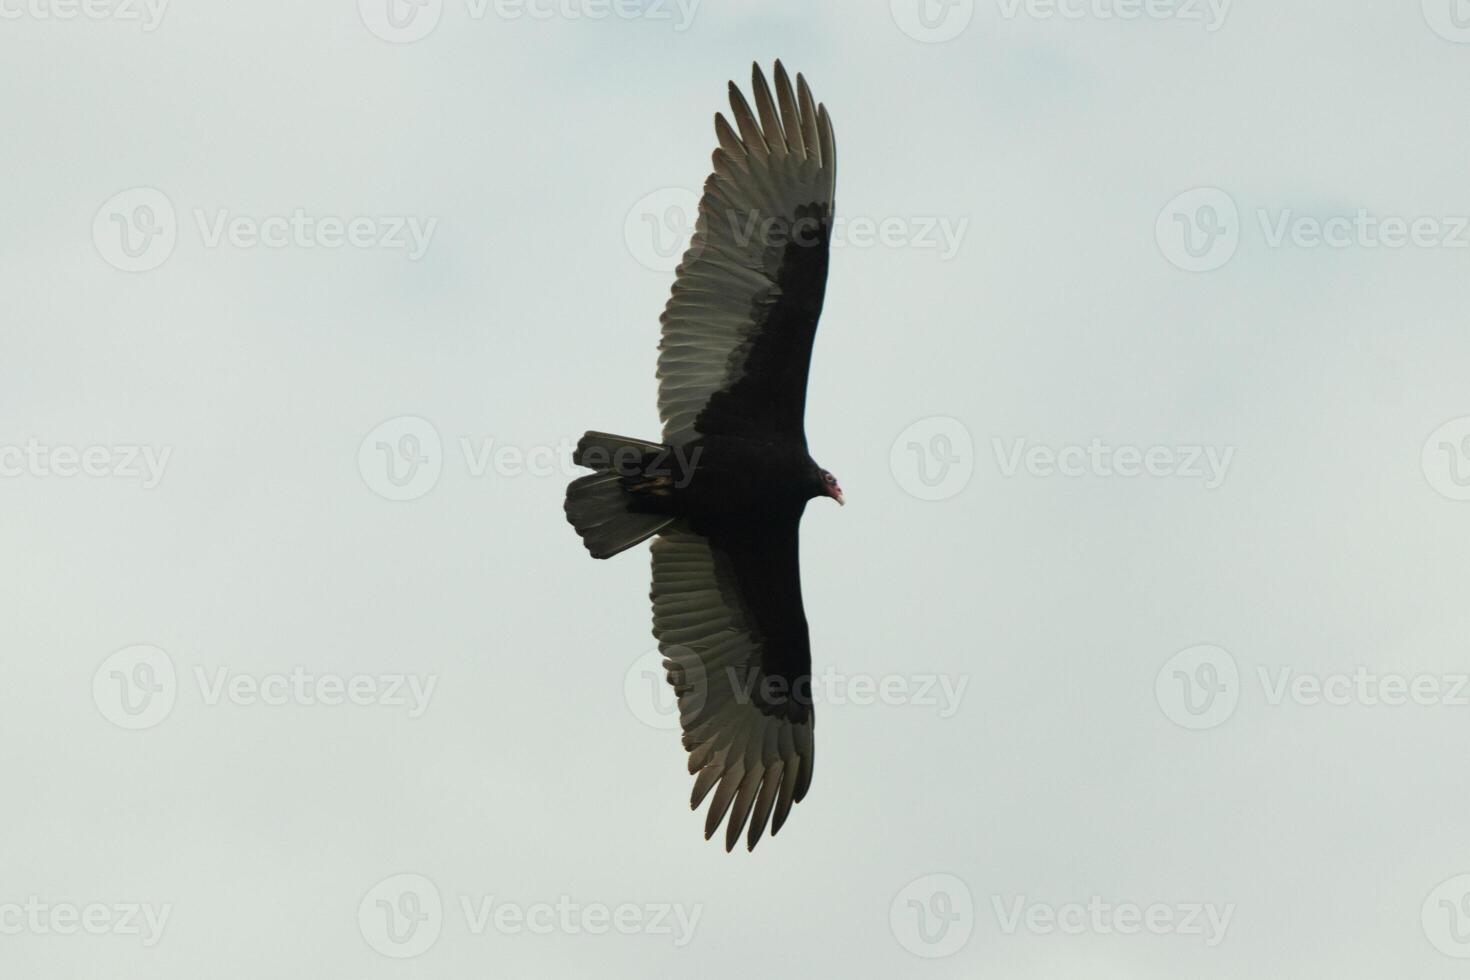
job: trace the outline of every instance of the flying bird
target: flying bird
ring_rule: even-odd
[[[811,786],[814,756],[809,633],[801,596],[797,530],[807,502],[820,496],[845,501],[837,479],[809,456],[803,419],[809,364],[828,274],[836,168],[833,124],[799,73],[794,84],[778,60],[772,90],[758,64],[752,71],[753,108],[733,81],[728,87],[733,123],[716,113],[717,143],[692,238],[663,313],[657,372],[663,437],[657,442],[588,431],[580,441],[573,461],[595,471],[569,484],[565,513],[593,558],[606,559],[651,538],[653,631],[678,702],[695,809],[713,792],[705,820],[706,840],[725,822],[725,849],[731,850],[748,824],[747,847],[753,849],[769,823],[773,837]]]

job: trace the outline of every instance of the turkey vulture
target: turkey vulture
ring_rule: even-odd
[[[798,73],[795,86],[778,60],[773,92],[758,64],[753,71],[754,110],[733,82],[728,86],[734,126],[721,113],[714,116],[718,141],[693,235],[663,314],[657,373],[663,437],[658,443],[590,431],[581,439],[573,460],[595,472],[570,483],[564,511],[593,558],[606,559],[652,537],[653,630],[678,703],[696,810],[713,790],[705,825],[707,840],[728,817],[724,844],[731,851],[748,822],[747,847],[754,848],[769,821],[773,836],[808,790],[813,772],[813,714],[809,636],[799,587],[798,526],[808,500],[825,495],[844,503],[838,481],[809,457],[803,419],[810,356],[827,280],[835,182],[835,145],[830,117]]]

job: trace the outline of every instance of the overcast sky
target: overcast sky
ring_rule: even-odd
[[[1457,0],[952,0],[488,0],[253,1],[0,0],[0,288],[0,592],[0,766],[8,802],[0,848],[0,974],[41,979],[99,978],[743,976],[1191,978],[1461,976],[1470,949],[1470,686],[1469,129],[1470,5]],[[706,843],[651,650],[647,549],[592,562],[561,515],[567,448],[588,427],[654,438],[656,326],[729,80],[777,57],[806,75],[836,124],[840,232],[812,372],[807,425],[813,456],[841,479],[849,505],[809,507],[801,550],[819,699],[815,783],[782,832],[749,854]]]

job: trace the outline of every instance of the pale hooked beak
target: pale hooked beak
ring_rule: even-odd
[[[829,495],[841,506],[845,506],[845,502],[843,494],[840,488],[833,487],[829,493]]]

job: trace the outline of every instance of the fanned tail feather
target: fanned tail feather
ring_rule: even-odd
[[[639,544],[674,523],[675,517],[647,510],[642,499],[628,489],[638,476],[641,462],[650,455],[659,456],[667,450],[660,444],[597,432],[587,432],[579,443],[573,459],[576,464],[593,468],[596,472],[573,481],[569,486],[564,507],[567,518],[579,535],[590,554],[597,559],[609,558]]]

